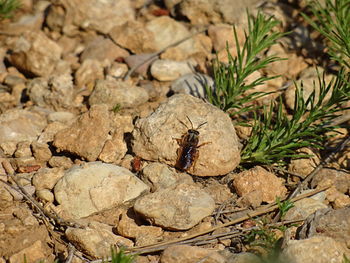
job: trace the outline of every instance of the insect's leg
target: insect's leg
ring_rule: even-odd
[[[206,142],[204,143],[203,143],[197,146],[196,148],[198,148],[205,145],[213,143],[211,142]]]

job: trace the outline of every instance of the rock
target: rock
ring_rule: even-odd
[[[287,73],[288,69],[288,60],[286,59],[284,60],[280,60],[267,64],[266,68],[264,69],[267,73],[268,74],[272,76],[280,75],[284,75]],[[282,58],[288,58],[288,56],[286,52],[282,46],[280,44],[276,44],[276,45],[271,46],[266,55],[267,56],[274,56]]]
[[[46,77],[50,75],[54,71],[55,67],[61,58],[62,50],[60,46],[50,39],[41,31],[26,31],[13,45],[13,49],[11,55],[9,56],[9,60],[15,67],[21,71],[26,72],[35,76],[41,76]]]
[[[204,191],[208,193],[214,200],[216,204],[222,204],[228,201],[228,199],[233,198],[233,195],[230,190],[228,186],[220,183],[216,180],[212,180],[211,182],[210,180],[204,189]]]
[[[233,26],[228,24],[217,24],[215,25],[210,25],[208,28],[208,34],[212,41],[214,50],[217,52],[221,51],[226,49],[227,44],[229,48],[235,48],[236,50],[236,44],[234,35]],[[242,47],[244,43],[245,39],[244,29],[242,27],[236,26],[236,30],[239,44],[241,48]],[[232,55],[237,54],[237,51],[235,51]]]
[[[63,177],[64,173],[64,169],[62,168],[41,168],[35,173],[33,177],[32,182],[35,187],[36,190],[48,189],[51,190],[59,180]]]
[[[186,230],[191,228],[198,223],[204,218],[212,213],[215,207],[215,201],[206,193],[193,185],[184,184],[180,184],[164,189],[162,189],[154,193],[138,198],[134,205],[134,210],[140,214],[153,224],[158,225],[164,228],[174,230]]]
[[[129,52],[124,49],[121,48],[113,43],[110,39],[102,37],[103,36],[98,36],[90,42],[87,45],[80,57],[81,61],[83,62],[87,59],[89,59],[99,61],[103,62],[101,61],[107,60],[111,63],[118,58],[123,58],[129,56]]]
[[[47,249],[43,242],[39,240],[38,240],[31,244],[27,247],[28,248],[23,249],[17,253],[12,255],[9,259],[9,263],[14,263],[23,262],[24,257],[28,263],[37,262],[38,262],[42,260],[46,260],[47,254]]]
[[[198,149],[199,153],[198,161],[187,171],[193,175],[204,176],[214,176],[226,174],[234,169],[239,164],[240,158],[239,148],[240,146],[234,128],[230,119],[224,112],[215,107],[189,95],[179,94],[173,96],[165,103],[158,107],[156,111],[149,116],[137,121],[134,132],[133,150],[136,155],[146,160],[159,161],[170,165],[175,166],[178,157],[177,152],[179,145],[176,141],[191,128],[191,124],[187,118],[188,117],[193,124],[194,128],[206,122],[199,130],[199,145],[204,144]]]
[[[16,149],[16,143],[14,142],[8,141],[6,142],[0,143],[0,149],[5,156],[6,157],[12,157],[12,156],[14,153]]]
[[[326,209],[327,205],[319,201],[315,200],[311,198],[304,198],[304,199],[294,202],[294,207],[288,210],[284,218],[286,220],[293,220],[304,219],[308,217],[310,215],[321,209]]]
[[[329,237],[320,236],[316,236],[308,239],[300,240],[291,240],[287,243],[287,247],[283,251],[283,258],[289,262],[294,263],[303,263],[307,262],[314,263],[330,263],[328,262],[342,263],[345,255],[347,254],[349,258],[349,251],[341,244],[333,239]]]
[[[136,54],[157,52],[157,49],[154,43],[154,39],[155,37],[154,33],[149,30],[145,27],[143,23],[136,21],[130,21],[120,25],[116,26],[111,30],[109,34],[114,41],[119,45],[131,51]]]
[[[208,87],[213,90],[214,90],[214,81],[210,76],[202,74],[196,73],[191,73],[184,75],[175,80],[171,85],[171,89],[176,93],[182,93],[189,94],[196,97],[204,99],[205,98],[206,98],[207,91],[206,93],[206,87]]]
[[[349,193],[350,187],[350,175],[349,173],[345,171],[328,168],[322,168],[314,177],[312,181],[312,187],[316,186],[320,188],[320,187],[331,186],[335,187],[339,192],[344,194]]]
[[[22,142],[20,142],[17,144],[17,148],[14,154],[16,158],[27,157],[31,157],[32,155],[32,153],[30,147],[30,142],[26,141]]]
[[[53,141],[54,140],[54,136],[60,131],[65,129],[69,127],[65,124],[58,122],[52,122],[54,123],[49,123],[44,130],[40,135],[37,141],[40,143],[48,143]]]
[[[89,223],[87,228],[83,229],[75,228],[67,228],[65,234],[68,240],[74,244],[80,250],[94,258],[105,258],[110,256],[111,247],[115,246],[119,246],[132,247],[134,243],[130,240],[120,236],[114,235],[112,231],[112,227],[105,224],[92,221],[94,222]]]
[[[167,16],[162,16],[154,19],[146,23],[146,28],[154,34],[153,42],[155,46],[157,51],[167,47],[174,43],[192,35],[190,32],[183,24]],[[198,35],[188,39],[175,47],[171,47],[166,50],[161,56],[162,59],[167,59],[179,61],[188,59],[192,55],[197,54],[201,54],[205,56],[210,54],[212,49],[212,45],[210,39],[206,36],[202,35]]]
[[[110,126],[109,113],[106,105],[93,105],[88,112],[84,113],[68,128],[61,131],[56,134],[53,144],[57,149],[59,151],[67,151],[82,157],[90,161],[96,160],[102,149],[108,137],[108,133],[110,130]]]
[[[72,160],[68,157],[64,156],[52,156],[50,160],[48,162],[49,165],[53,168],[57,167],[67,169],[71,168],[71,167],[73,164]]]
[[[0,28],[3,33],[3,34],[16,35],[20,35],[26,32],[37,31],[39,31],[42,27],[43,22],[44,20],[44,16],[43,12],[39,12],[41,13],[31,14],[25,14],[21,16],[17,22],[8,24],[4,28]]]
[[[66,171],[64,176],[59,180],[54,189],[55,197],[61,208],[74,218],[79,218],[88,216],[96,212],[114,207],[137,197],[149,188],[145,184],[125,168],[110,164],[104,164],[100,162],[92,162],[81,166],[74,166],[70,169]]]
[[[94,89],[89,99],[89,104],[92,105],[99,104],[103,103],[108,105],[108,109],[111,110],[117,105],[123,108],[135,107],[143,103],[147,102],[149,97],[147,91],[140,87],[135,86],[127,82],[119,81],[113,81],[99,80],[96,84]]]
[[[149,53],[147,54],[138,54],[129,56],[125,58],[125,62],[129,67],[130,69],[142,62],[147,60],[150,59],[149,61],[144,63],[134,71],[134,72],[139,74],[143,76],[146,76],[148,72],[148,70],[151,64],[156,60],[157,60],[157,57],[150,58],[155,55],[153,54],[155,53]]]
[[[122,219],[118,222],[117,229],[118,233],[123,236],[129,238],[135,239],[136,241],[136,245],[139,246],[153,244],[159,241],[163,233],[163,232],[162,228],[154,226],[139,225],[131,218],[125,213],[124,212],[121,218]]]
[[[56,122],[60,122],[64,124],[71,124],[74,120],[75,116],[73,113],[69,112],[61,111],[63,112],[53,112],[49,114],[47,118],[49,123]]]
[[[216,23],[224,22],[225,23],[232,24],[241,22],[242,14],[245,14],[245,9],[253,7],[259,2],[256,0],[241,1],[237,0],[236,1],[228,0],[183,0],[178,4],[177,9],[180,14],[188,18],[193,25],[206,25],[211,22],[215,24]]]
[[[337,190],[336,187],[332,187],[326,190],[326,199],[331,203],[332,207],[336,209],[345,207],[350,205],[350,197],[346,194],[344,194]]]
[[[257,263],[261,261],[261,259],[256,255],[252,253],[248,252],[240,252],[242,253],[234,254],[235,255],[231,258],[233,259],[229,258],[228,257],[227,263]]]
[[[300,231],[298,231],[298,238],[303,239],[315,236],[325,236],[330,237],[336,240],[341,243],[346,244],[349,249],[350,245],[350,238],[349,240],[350,232],[350,207],[345,207],[337,210],[329,209],[318,210],[317,212],[309,216],[304,224],[300,227]]]
[[[41,189],[43,190],[37,190],[36,192],[36,196],[41,200],[45,202],[52,203],[54,202],[54,195],[50,190],[46,189]]]
[[[193,183],[192,178],[188,175],[184,173],[178,173],[173,169],[172,169],[166,165],[160,163],[151,163],[146,166],[142,171],[142,177],[144,182],[149,182],[151,185],[151,190],[152,192],[172,186],[178,183],[185,183],[189,184]]]
[[[52,156],[52,154],[49,148],[49,145],[45,143],[33,142],[32,141],[31,147],[32,153],[33,151],[33,156],[35,157],[36,161],[41,162],[47,162]]]
[[[112,138],[106,141],[102,150],[98,158],[100,160],[109,163],[119,163],[126,153],[128,149],[126,144],[124,138],[125,133],[130,133],[133,129],[132,118],[131,116],[127,116],[115,115],[111,122],[114,127],[110,133]]]
[[[124,77],[127,73],[128,72],[128,68],[126,64],[113,62],[109,68],[107,70],[107,74],[106,78],[107,80],[116,79]],[[108,79],[109,78],[111,79]]]
[[[104,72],[103,66],[100,61],[91,59],[85,59],[75,74],[75,82],[79,89],[80,88],[84,87],[90,90],[91,90],[97,80],[105,79],[104,78]]]
[[[47,80],[42,78],[37,78],[32,80],[28,83],[28,87],[27,91],[30,99],[36,105],[41,107],[46,108],[57,110],[70,109],[74,107],[74,91],[73,82],[72,78],[70,74],[64,74],[62,75],[55,75],[51,77]]]
[[[80,0],[63,0],[62,3],[66,12],[64,27],[64,31],[71,31],[70,27],[74,26],[88,30],[94,30],[106,34],[116,25],[120,25],[128,21],[135,19],[135,12],[132,6],[131,1],[127,0],[113,1],[97,0],[99,1],[89,0],[83,2]]]
[[[151,73],[153,77],[160,81],[171,81],[176,79],[186,74],[188,74],[192,73],[192,67],[191,67],[189,62],[183,61],[181,62],[169,60],[156,60],[156,61],[152,63],[151,69]]]
[[[283,198],[286,194],[287,190],[283,184],[283,179],[279,178],[272,173],[268,172],[263,168],[258,166],[251,169],[240,173],[235,176],[233,180],[233,186],[238,195],[245,198],[250,195],[258,195],[260,203],[263,202],[271,203],[275,201],[277,197]],[[259,203],[258,201],[254,204]]]
[[[310,149],[306,147],[305,147],[298,149],[295,154],[311,155],[312,157],[303,158],[299,159],[292,159],[288,166],[288,170],[301,176],[304,178],[312,172],[317,166],[320,162],[320,160],[316,154]]]
[[[225,258],[215,251],[204,248],[186,245],[175,245],[169,247],[165,249],[161,257],[161,263],[178,263],[176,262],[187,263],[201,262],[212,263],[224,263],[226,262]]]
[[[32,112],[26,110],[18,109],[12,109],[8,110],[0,115],[0,143],[10,142],[18,143],[22,141],[33,141],[39,136],[46,125],[46,119],[38,113]]]

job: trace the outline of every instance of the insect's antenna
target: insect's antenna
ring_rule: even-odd
[[[189,121],[191,124],[191,128],[194,129],[193,123],[192,122],[188,116],[186,116]]]
[[[189,129],[187,125],[182,121],[178,119],[178,121],[182,124],[188,129]]]
[[[206,122],[202,123],[197,127],[197,130],[204,125],[208,123]]]

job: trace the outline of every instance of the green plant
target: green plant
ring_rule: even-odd
[[[277,206],[278,204],[279,211],[281,215],[281,218],[283,218],[288,211],[289,210],[293,207],[294,207],[294,203],[289,200],[286,200],[281,202],[279,197],[277,197],[276,200]]]
[[[112,111],[115,113],[118,113],[121,109],[121,105],[118,103],[113,107]]]
[[[311,1],[309,5],[311,11],[315,18],[315,21],[310,17],[305,14],[302,14],[305,19],[318,31],[325,37],[329,40],[329,49],[328,53],[330,54],[331,58],[350,69],[350,32],[349,28],[350,24],[350,0],[325,0],[324,5],[319,1]]]
[[[110,262],[113,263],[133,263],[135,260],[136,256],[134,255],[129,255],[125,254],[124,250],[122,249],[120,249],[117,253],[116,250],[113,248],[111,248],[111,258]]]
[[[254,92],[247,94],[246,92],[257,86],[264,84],[268,80],[278,77],[279,76],[270,77],[260,76],[252,82],[248,84],[247,79],[250,75],[256,71],[264,68],[271,63],[282,59],[275,56],[262,56],[263,52],[276,43],[276,41],[285,34],[271,31],[280,23],[272,17],[266,18],[263,14],[259,12],[256,18],[252,18],[247,12],[248,20],[248,31],[245,35],[245,41],[243,47],[240,47],[236,29],[234,26],[233,29],[237,53],[237,57],[232,57],[227,46],[228,64],[221,63],[217,58],[213,65],[214,69],[215,90],[207,88],[207,93],[208,101],[214,105],[225,111],[229,111],[233,115],[253,110],[253,106],[247,106],[247,103],[254,101],[258,98],[268,94],[264,92]]]
[[[317,98],[315,89],[305,101],[303,97],[303,88],[296,87],[295,96],[294,112],[289,119],[283,110],[281,98],[277,106],[276,114],[274,114],[274,107],[273,103],[268,110],[265,106],[263,116],[256,117],[251,136],[243,148],[241,157],[242,163],[260,163],[265,164],[280,163],[284,163],[287,158],[299,158],[308,157],[308,155],[299,154],[294,151],[300,148],[305,147],[323,148],[324,143],[329,137],[327,132],[332,131],[337,127],[330,123],[336,117],[336,113],[343,109],[338,106],[347,101],[350,97],[350,75],[344,80],[344,70],[341,70],[334,80],[327,84],[325,83],[324,78],[319,78],[319,95]],[[327,94],[330,94],[330,99],[326,99]]]
[[[13,15],[13,12],[19,8],[20,8],[21,4],[22,3],[18,0],[0,0],[0,19],[9,18]]]

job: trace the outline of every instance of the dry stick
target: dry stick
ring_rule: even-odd
[[[343,150],[350,141],[350,136],[348,136],[344,141],[337,146],[335,150],[328,155],[313,171],[301,182],[299,184],[297,187],[288,198],[287,200],[293,201],[291,200],[298,195],[301,191],[312,179],[322,168],[332,160],[337,153]],[[273,222],[277,222],[280,218],[282,213],[278,212],[276,216],[274,217]]]
[[[68,249],[68,255],[66,261],[65,259],[65,263],[71,263],[73,259],[75,251],[76,250],[74,246],[70,243],[69,242]]]
[[[152,60],[165,51],[169,48],[174,47],[189,39],[198,34],[205,32],[207,29],[206,27],[206,29],[196,32],[176,42],[171,44],[160,50],[155,53],[148,58],[142,61],[130,69],[126,75],[123,80],[127,80],[135,70],[139,68],[139,67]]]
[[[252,213],[247,213],[246,216],[242,216],[242,217],[218,226],[216,226],[207,230],[196,233],[189,236],[184,237],[173,240],[157,243],[152,245],[148,245],[130,248],[125,251],[134,252],[138,253],[138,250],[149,248],[155,248],[161,246],[166,246],[181,242],[187,240],[210,233],[218,229],[225,227],[230,226],[257,216],[270,212],[278,208],[278,204],[274,203],[256,211],[250,212]],[[311,196],[323,191],[329,188],[328,186],[297,196],[290,201],[297,201],[303,199],[303,198]]]

